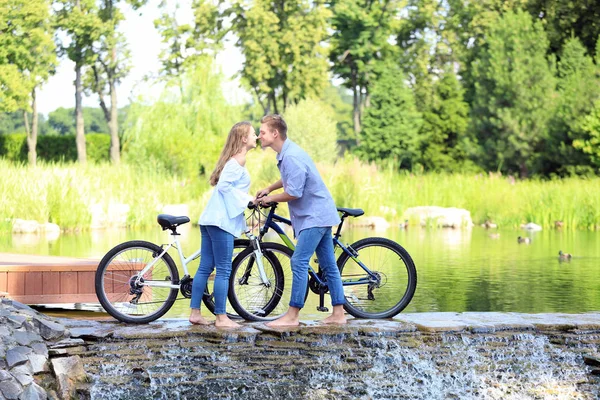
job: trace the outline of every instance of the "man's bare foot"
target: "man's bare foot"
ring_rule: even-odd
[[[332,315],[320,321],[323,324],[335,324],[342,325],[347,323],[347,318],[343,315],[340,316],[336,315]]]
[[[267,323],[265,325],[269,327],[278,327],[295,326],[299,326],[299,318],[297,317],[290,316],[286,313],[285,315],[278,319]]]
[[[225,314],[223,315],[218,315],[216,316],[215,327],[220,328],[226,329],[237,328],[241,327],[241,325],[234,321],[230,320]]]
[[[203,317],[201,316],[200,311],[199,309],[192,309],[189,319],[189,322],[193,324],[194,325],[210,325],[211,323]]]

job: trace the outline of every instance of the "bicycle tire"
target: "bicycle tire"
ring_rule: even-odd
[[[131,293],[132,287],[131,281],[151,260],[155,260],[162,251],[161,247],[147,241],[128,241],[114,247],[103,257],[98,266],[95,276],[95,289],[99,302],[107,313],[121,322],[142,324],[156,320],[165,314],[172,306],[179,292],[178,288],[142,286],[137,289],[142,292],[137,296]],[[176,266],[169,254],[165,253],[143,277],[147,280],[158,277],[160,281],[175,285],[179,285],[179,274]],[[131,302],[137,297],[139,300],[135,303]]]
[[[351,245],[357,255],[356,257],[373,272],[377,273],[382,279],[383,285],[371,288],[371,296],[369,296],[369,284],[351,285],[344,285],[344,292],[346,299],[344,307],[347,312],[357,318],[390,318],[396,315],[408,306],[414,295],[417,283],[417,272],[413,260],[405,249],[396,242],[383,238],[374,237],[360,240]],[[342,279],[342,284],[346,280],[368,277],[367,273],[353,260],[353,256],[345,252],[340,255],[337,262]],[[392,264],[396,255],[400,262],[396,265]],[[383,257],[389,257],[389,261]]]
[[[292,280],[291,261],[293,251],[279,243],[261,243],[261,249],[263,253],[263,263],[265,271],[274,285],[269,288],[265,287],[259,279],[258,270],[255,266],[255,255],[251,247],[240,253],[233,263],[229,289],[229,299],[232,306],[239,315],[248,321],[270,321],[278,318],[287,310],[291,293]],[[308,296],[308,286],[304,295]],[[244,276],[248,271],[248,276]]]
[[[211,281],[210,276],[202,298],[202,300],[205,306],[212,314],[214,314],[215,308],[213,287],[210,283]],[[237,239],[237,237],[234,241],[234,245],[233,260],[240,253],[250,245],[250,240],[246,239]],[[230,304],[227,307],[227,316],[231,319],[241,319],[241,317],[235,313],[233,309]],[[241,251],[236,253],[236,249]],[[214,283],[214,276],[212,280]]]

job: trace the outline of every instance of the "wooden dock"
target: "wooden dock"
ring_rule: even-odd
[[[4,292],[7,297],[25,304],[89,303],[97,303],[94,282],[96,269],[100,260],[74,258],[51,256],[42,256],[4,253],[0,253],[0,295]]]

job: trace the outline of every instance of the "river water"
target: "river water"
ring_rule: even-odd
[[[367,236],[381,236],[397,241],[411,254],[418,270],[418,283],[415,297],[405,312],[455,311],[494,311],[535,313],[542,312],[556,312],[577,313],[600,309],[600,232],[550,230],[533,233],[517,230],[488,230],[478,227],[468,230],[411,228],[407,229],[391,229],[380,232],[350,227],[344,231],[342,239],[346,244]],[[170,236],[158,228],[147,230],[117,230],[97,231],[75,234],[63,234],[57,238],[34,235],[22,235],[0,234],[0,252],[92,258],[100,258],[112,247],[125,240],[140,239],[160,244],[169,242]],[[190,254],[198,248],[200,241],[199,228],[187,225],[182,231],[182,246],[185,254]],[[303,317],[317,319],[324,316],[315,310],[318,300],[316,295],[310,293]],[[168,317],[185,317],[188,312],[187,300],[178,301]],[[560,261],[558,255],[559,250],[573,254],[571,261]],[[517,236],[531,237],[531,244],[519,244]],[[193,265],[191,273],[195,272],[197,265]]]

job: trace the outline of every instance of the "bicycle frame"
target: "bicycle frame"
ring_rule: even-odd
[[[170,234],[175,237],[172,242],[165,247],[159,256],[156,257],[140,271],[136,280],[136,284],[140,284],[144,286],[157,287],[166,287],[176,289],[180,288],[180,284],[172,284],[162,281],[148,281],[140,282],[145,273],[147,273],[174,245],[177,250],[184,272],[184,276],[189,275],[187,264],[200,256],[201,250],[199,249],[189,257],[185,258],[179,242],[178,234]]]
[[[177,250],[180,261],[184,271],[184,276],[189,276],[189,272],[187,266],[188,263],[200,257],[201,253],[201,249],[199,249],[187,258],[184,256],[177,233],[173,233],[170,235],[174,237],[173,241],[164,248],[162,252],[143,268],[139,273],[135,283],[143,286],[158,287],[163,287],[176,289],[180,289],[180,284],[172,284],[162,281],[145,281],[141,282],[142,277],[146,273],[174,246]],[[263,260],[262,262],[263,255],[259,245],[254,244],[258,242],[257,237],[253,235],[250,231],[246,231],[245,234],[253,246],[256,257],[260,275],[262,280],[266,284],[270,284],[270,282],[264,271]]]

